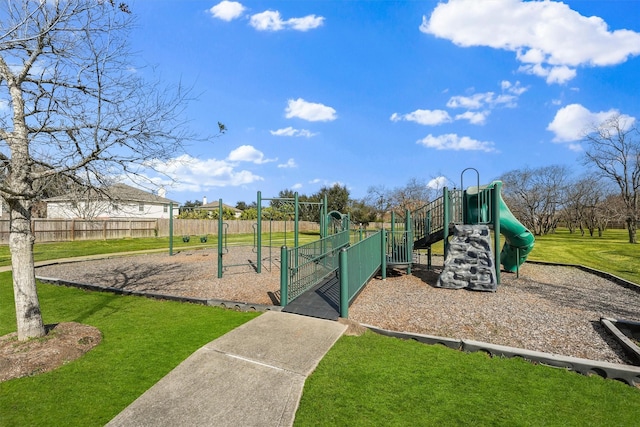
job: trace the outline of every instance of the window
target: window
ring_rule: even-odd
[[[166,213],[168,212],[168,205],[164,204],[166,205],[163,205],[163,212]]]
[[[139,205],[139,212],[144,212],[145,206],[144,208],[144,203],[140,202]]]

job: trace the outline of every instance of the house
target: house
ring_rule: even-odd
[[[203,197],[203,205],[197,208],[199,210],[213,211],[218,212],[219,210],[219,203],[218,201],[207,203],[207,198]],[[232,206],[222,203],[223,209],[230,210],[234,212],[234,216],[236,219],[240,218],[242,214],[242,210],[240,210]]]
[[[175,201],[165,198],[165,192],[162,188],[155,194],[123,184],[116,184],[101,191],[90,190],[49,198],[44,200],[47,204],[47,218],[136,218],[169,218],[170,203],[173,203],[174,215],[177,215],[179,203]]]

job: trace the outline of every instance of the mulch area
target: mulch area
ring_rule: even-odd
[[[518,279],[515,274],[503,273],[501,284],[496,292],[478,292],[442,289],[434,286],[441,268],[441,259],[434,258],[434,271],[428,271],[424,265],[416,265],[412,275],[392,274],[386,281],[376,277],[369,283],[349,309],[350,320],[391,330],[426,334],[459,339],[469,339],[551,353],[616,363],[631,363],[620,347],[600,326],[600,316],[640,321],[640,290],[628,289],[611,281],[572,267],[553,266],[524,263]],[[279,252],[264,253],[263,272],[258,275],[255,271],[256,256],[251,248],[233,248],[223,257],[224,265],[236,265],[225,270],[221,279],[217,278],[217,255],[214,250],[186,251],[170,257],[166,254],[138,255],[39,267],[36,274],[46,277],[123,289],[197,298],[225,300],[256,304],[277,305],[279,292]]]

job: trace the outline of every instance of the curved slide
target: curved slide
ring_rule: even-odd
[[[516,272],[519,266],[524,263],[528,255],[534,247],[535,237],[512,213],[500,195],[500,232],[505,238],[505,242],[501,251],[500,258],[500,262],[506,271],[512,272]]]

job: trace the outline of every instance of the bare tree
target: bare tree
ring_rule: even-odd
[[[428,203],[432,198],[435,191],[427,186],[427,183],[423,180],[414,177],[410,179],[404,187],[397,187],[392,190],[390,196],[394,210],[399,214],[404,215],[406,210],[414,211]]]
[[[566,185],[570,172],[566,166],[553,165],[534,169],[526,168],[507,172],[500,178],[504,183],[503,191],[505,200],[514,214],[523,224],[537,235],[547,234],[556,227],[559,217],[558,213],[564,202],[564,196]]]
[[[367,190],[367,194],[364,199],[366,203],[374,207],[378,218],[380,221],[384,221],[386,213],[391,209],[391,198],[390,191],[383,185],[379,185],[377,186],[370,186]]]
[[[607,201],[611,193],[610,189],[607,184],[597,177],[592,175],[587,175],[567,185],[565,193],[565,201],[562,213],[563,218],[572,233],[575,231],[576,227],[580,229],[582,235],[584,236],[586,227],[592,237],[597,229],[599,237],[601,236],[607,225],[614,215],[608,205]]]
[[[153,168],[154,160],[167,160],[183,152],[183,141],[189,137],[180,115],[187,99],[180,87],[164,88],[157,82],[146,82],[136,71],[128,45],[128,33],[133,19],[127,6],[104,0],[31,1],[27,0],[1,0],[0,6],[0,195],[7,203],[10,213],[10,244],[18,333],[19,340],[45,335],[36,288],[33,255],[34,236],[30,224],[34,202],[41,198],[50,183],[62,176],[83,186],[101,187],[106,178],[139,179],[148,168]]]
[[[588,146],[585,152],[585,163],[595,167],[601,177],[611,181],[619,188],[621,197],[625,207],[625,220],[628,232],[629,243],[637,243],[637,232],[639,212],[638,205],[640,186],[640,130],[633,125],[634,120],[617,114],[602,123],[596,125],[586,133],[584,139]]]

